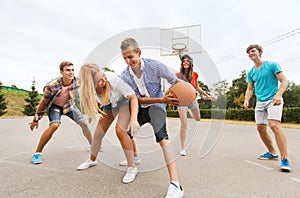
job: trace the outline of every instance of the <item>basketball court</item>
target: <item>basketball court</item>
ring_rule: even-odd
[[[42,131],[48,124],[47,117],[41,120],[39,129],[32,133],[27,126],[32,118],[0,119],[0,167],[1,185],[0,197],[164,197],[168,186],[168,176],[166,168],[159,166],[161,156],[153,157],[149,152],[157,147],[150,127],[144,126],[141,131],[141,138],[136,140],[138,148],[141,152],[141,158],[142,162],[138,167],[141,171],[134,182],[125,185],[121,181],[127,167],[118,167],[118,162],[124,158],[122,152],[113,141],[116,135],[111,128],[104,140],[104,152],[99,154],[99,165],[84,171],[77,171],[76,167],[88,158],[89,153],[82,139],[82,135],[74,123],[67,118],[63,116],[63,124],[45,148],[43,155],[43,163],[39,165],[32,165],[30,160]],[[185,190],[185,197],[273,197],[298,197],[300,185],[300,168],[299,145],[300,133],[299,129],[284,129],[287,135],[289,145],[289,152],[293,170],[289,173],[279,172],[279,161],[262,161],[255,158],[265,150],[259,139],[254,125],[223,124],[221,135],[215,147],[205,157],[199,158],[200,147],[212,123],[201,121],[199,127],[194,121],[189,120],[188,136],[189,148],[185,157],[178,157],[176,161],[181,183]],[[179,119],[168,119],[167,123],[170,137],[174,143],[174,149],[179,154]],[[142,142],[149,141],[147,147]],[[112,166],[106,163],[116,162]],[[190,135],[198,128],[198,132]],[[150,155],[151,159],[146,157]]]

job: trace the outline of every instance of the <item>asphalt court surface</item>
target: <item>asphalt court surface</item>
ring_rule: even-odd
[[[155,140],[150,126],[143,126],[136,141],[142,162],[138,167],[140,171],[135,181],[129,184],[123,184],[121,181],[127,167],[118,167],[118,161],[125,159],[112,126],[103,141],[104,151],[99,153],[98,165],[84,171],[77,171],[76,167],[88,158],[89,154],[88,146],[79,128],[65,116],[61,126],[46,146],[43,153],[43,163],[39,165],[32,165],[30,160],[40,136],[49,123],[46,117],[42,119],[38,130],[33,132],[29,130],[28,124],[32,118],[26,117],[12,119],[4,118],[0,120],[0,187],[0,197],[144,197],[164,197],[168,187],[168,177],[167,170],[164,166],[162,153]],[[258,160],[257,156],[263,153],[265,149],[256,131],[255,125],[229,124],[222,123],[221,134],[216,145],[207,156],[200,158],[199,155],[201,146],[214,122],[201,121],[197,123],[192,120],[188,121],[188,135],[187,139],[189,146],[186,157],[179,157],[179,119],[168,119],[167,126],[176,157],[177,168],[179,173],[180,183],[185,191],[185,197],[296,197],[300,196],[300,129],[284,128],[288,141],[288,148],[292,166],[292,170],[289,174],[279,171],[279,161]]]

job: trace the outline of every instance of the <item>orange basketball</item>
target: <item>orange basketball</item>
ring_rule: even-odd
[[[171,95],[172,93],[174,98],[178,98],[181,106],[188,106],[192,104],[195,101],[196,97],[196,92],[194,87],[189,83],[182,81],[180,81],[171,87]]]

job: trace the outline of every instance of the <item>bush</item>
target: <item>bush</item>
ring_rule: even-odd
[[[284,108],[283,112],[282,121],[282,122],[293,123],[300,123],[300,107],[295,107],[291,108]]]
[[[236,120],[251,121],[255,121],[255,110],[253,109],[248,110],[242,109],[230,109],[226,110],[222,109],[200,109],[201,118],[212,119],[210,118],[217,119],[224,119]],[[282,122],[289,123],[300,123],[300,107],[294,107],[292,108],[284,108],[283,111]],[[177,110],[167,110],[167,116],[170,117],[179,117],[178,112]]]

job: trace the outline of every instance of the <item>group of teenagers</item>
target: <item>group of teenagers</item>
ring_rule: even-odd
[[[32,164],[42,164],[42,152],[44,147],[61,124],[61,115],[66,115],[80,126],[91,147],[89,159],[78,166],[76,170],[84,170],[97,165],[97,157],[103,138],[114,120],[117,118],[115,130],[126,158],[120,165],[128,165],[127,171],[122,180],[123,183],[129,183],[135,180],[138,171],[137,164],[141,162],[138,156],[134,138],[137,134],[140,127],[148,122],[153,128],[156,141],[161,147],[169,175],[170,181],[166,197],[183,197],[184,191],[179,181],[176,165],[169,142],[166,121],[166,104],[176,105],[180,116],[180,138],[181,146],[180,155],[184,156],[187,154],[185,144],[187,125],[187,112],[189,111],[193,119],[200,121],[199,105],[196,99],[190,106],[180,106],[179,100],[169,95],[168,90],[164,93],[162,89],[162,79],[166,80],[172,86],[179,82],[183,81],[191,83],[197,92],[211,100],[215,99],[203,91],[198,85],[198,75],[193,69],[193,59],[187,54],[181,56],[180,72],[175,74],[169,71],[166,65],[156,60],[141,57],[141,50],[135,38],[127,38],[122,41],[120,46],[123,59],[127,65],[119,76],[112,72],[104,71],[100,66],[93,63],[84,64],[79,70],[79,80],[74,75],[74,66],[71,62],[65,61],[60,64],[60,70],[61,76],[49,82],[44,88],[43,97],[38,106],[33,120],[30,124],[30,129],[33,130],[38,127],[39,121],[47,110],[50,124],[41,136],[35,152],[31,159]],[[253,84],[255,84],[255,90],[258,99],[257,103],[262,103],[256,111],[258,117],[257,128],[262,139],[268,149],[267,153],[258,158],[263,159],[278,159],[270,137],[267,132],[266,125],[269,124],[275,135],[282,157],[290,167],[287,155],[285,137],[280,127],[281,114],[283,102],[281,97],[286,88],[284,84],[285,78],[279,65],[272,62],[263,61],[259,67],[267,67],[265,73],[270,71],[274,73],[273,81],[267,84],[266,80],[260,81],[261,76],[257,72],[256,58],[260,60],[262,51],[260,45],[251,45],[248,53],[250,58],[255,64],[254,69],[249,77],[244,106],[248,109],[249,101],[253,92]],[[273,89],[268,92],[277,92],[270,98],[271,102],[259,101],[262,94],[264,98],[265,87],[258,89],[257,83],[264,84],[263,86],[273,86],[276,80],[281,82],[279,89]],[[86,120],[84,114],[91,118],[99,120],[92,136]],[[80,111],[75,102],[75,98],[79,91]],[[283,139],[280,143],[277,136]]]

